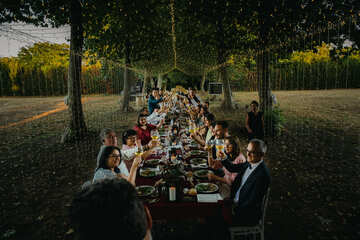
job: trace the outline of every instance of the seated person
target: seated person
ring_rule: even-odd
[[[149,97],[148,102],[148,108],[150,115],[154,110],[154,109],[157,105],[159,108],[159,105],[158,104],[164,100],[162,99],[164,98],[160,97],[159,93],[159,89],[157,88],[153,88],[152,93]]]
[[[115,131],[109,128],[106,128],[101,131],[100,135],[100,139],[103,145],[101,147],[99,152],[97,156],[97,163],[96,165],[98,168],[99,164],[100,158],[105,147],[108,146],[118,146],[117,137]],[[129,174],[128,170],[125,163],[127,161],[129,161],[134,158],[135,154],[136,151],[132,150],[125,150],[120,152],[124,161],[123,162],[122,160],[119,166],[120,171],[123,175],[128,176]]]
[[[227,159],[221,161],[222,165],[230,172],[234,172],[238,173],[231,187],[231,197],[234,202],[233,222],[239,224],[239,225],[250,226],[258,224],[262,214],[262,205],[264,197],[270,184],[270,176],[268,168],[263,160],[266,152],[266,145],[262,140],[256,139],[252,139],[247,146],[247,162],[238,164],[234,164]]]
[[[132,129],[127,129],[129,130],[124,131],[122,137],[122,144],[123,142],[122,149],[124,150],[131,149],[137,147],[137,133],[136,131]]]
[[[227,159],[234,164],[238,164],[246,162],[246,160],[245,156],[241,153],[240,148],[240,144],[239,139],[235,136],[227,136],[229,137],[225,137],[225,149],[224,147],[225,152],[219,152],[219,158],[222,159]],[[229,185],[233,185],[232,184],[235,179],[237,175],[237,173],[232,173],[228,171],[225,167],[223,167],[224,175],[225,173],[224,177],[220,177],[213,174],[214,173],[209,173],[207,178],[211,181],[218,181],[223,182]],[[216,169],[222,166],[220,162],[221,161],[214,160],[211,154],[208,157],[208,162],[210,167]]]
[[[215,127],[215,117],[213,114],[209,113],[204,115],[204,124],[206,128],[207,126],[207,132],[205,138],[206,139],[204,139],[197,134],[193,134],[189,136],[192,138],[203,147],[205,147],[205,146],[213,136],[213,131]]]
[[[248,134],[248,139],[250,140],[254,138],[260,139],[264,139],[264,118],[263,113],[258,111],[258,109],[259,105],[257,101],[252,101],[250,105],[251,109],[251,111],[247,113],[246,117],[245,126],[247,130]]]
[[[147,115],[151,115],[149,113],[149,111],[147,107],[143,107],[140,111],[139,115],[140,114]]]
[[[159,95],[160,97],[164,97],[164,96],[166,93],[166,91],[162,88],[160,89],[159,90]]]
[[[189,88],[187,96],[188,99],[190,104],[196,106],[201,105],[202,103],[200,97],[196,95],[196,90],[192,88]]]
[[[202,120],[204,116],[204,115],[208,113],[208,112],[207,108],[201,105],[199,105],[199,111],[198,118],[201,119],[201,123],[202,121]]]
[[[148,145],[147,145],[143,147],[142,148],[140,140],[137,139],[137,133],[134,129],[129,129],[124,132],[123,131],[122,140],[123,143],[122,147],[122,151],[126,150],[135,149],[138,151],[138,146],[141,146],[142,149],[143,150],[142,159],[146,159],[152,152],[151,150],[157,146],[157,141],[150,141]],[[130,159],[124,162],[128,170],[130,171],[135,155]]]
[[[123,178],[135,185],[136,172],[141,162],[141,157],[136,157],[133,163],[128,176],[121,173],[118,167],[120,165],[121,161],[120,149],[115,146],[106,146],[103,150],[100,157],[99,164],[96,169],[94,175],[93,182],[109,178]]]
[[[180,138],[180,134],[179,127],[177,125],[173,125],[170,133],[170,144],[173,145],[179,145],[181,143]]]
[[[213,158],[217,158],[217,150],[215,146],[215,142],[217,139],[222,140],[226,139],[224,138],[228,136],[229,136],[228,129],[228,123],[225,121],[216,121],[215,124],[215,126],[213,130],[213,135],[210,139],[207,145],[212,145],[212,148]],[[209,149],[209,146],[206,146],[206,149]],[[212,140],[212,143],[210,143],[210,140]]]
[[[209,111],[209,101],[205,101],[203,105],[205,108],[206,106],[207,111]]]
[[[151,131],[160,128],[161,126],[164,122],[163,118],[157,126],[150,124],[147,123],[147,119],[148,115],[146,115],[140,114],[138,117],[137,125],[135,125],[133,129],[137,132],[137,138],[141,140],[141,144],[143,145],[147,145],[151,140]]]
[[[151,236],[152,219],[149,211],[137,197],[135,188],[125,180],[121,179],[114,179],[110,180],[106,180],[95,183],[85,188],[76,194],[72,202],[70,209],[70,221],[75,235],[75,239],[84,240],[117,239],[150,240]]]
[[[166,110],[161,110],[157,105],[154,109],[153,113],[148,116],[147,119],[147,123],[154,125],[158,125],[162,119],[165,119],[166,114]]]

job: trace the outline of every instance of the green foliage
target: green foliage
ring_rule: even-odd
[[[288,59],[281,59],[276,63],[270,66],[271,78],[273,89],[278,90],[285,90],[318,89],[349,88],[356,88],[360,87],[358,79],[360,75],[360,52],[349,48],[335,49],[331,50],[329,46],[323,43],[321,46],[317,46],[315,51],[305,50],[307,51],[296,51],[291,54]]]
[[[174,70],[167,75],[168,79],[169,79],[167,83],[167,88],[171,89],[178,85],[180,85],[186,88],[190,87],[194,87],[198,89],[200,88],[201,78],[201,76],[191,76],[187,75],[180,71],[176,70]]]
[[[173,63],[172,54],[170,33],[169,14],[168,5],[162,1],[144,1],[136,0],[134,1],[99,1],[87,2],[84,7],[84,21],[88,23],[84,25],[85,37],[85,46],[91,53],[95,54],[99,57],[105,57],[116,62],[124,64],[126,60],[139,70],[148,70],[155,74],[161,68],[170,69],[169,62]]]
[[[283,112],[280,108],[279,106],[275,106],[270,110],[266,111],[264,115],[265,131],[267,135],[274,136],[279,136],[284,128],[284,124],[286,121]]]
[[[11,86],[12,86],[10,76],[10,71],[9,66],[0,59],[0,96],[7,96],[12,95],[12,91]]]
[[[33,46],[22,48],[17,57],[7,58],[0,58],[0,76],[1,96],[50,96],[67,95],[67,90],[69,55],[69,46],[65,44],[36,43]],[[123,87],[122,81],[123,77],[123,69],[119,64],[109,61],[104,69],[100,62],[92,62],[90,58],[86,58],[82,67],[82,94],[100,94],[104,93],[111,94],[119,94]]]

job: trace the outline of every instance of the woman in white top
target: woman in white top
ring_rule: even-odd
[[[139,166],[141,162],[141,157],[136,157],[133,163],[128,176],[122,174],[119,168],[121,162],[121,158],[120,149],[115,146],[105,146],[102,151],[100,156],[99,163],[97,167],[94,175],[93,182],[105,179],[119,178],[123,178],[127,180],[135,186],[136,173]]]

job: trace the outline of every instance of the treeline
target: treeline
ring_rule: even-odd
[[[306,90],[348,88],[360,88],[360,51],[354,48],[349,47],[341,49],[336,49],[324,43],[312,50],[302,51],[296,51],[285,57],[279,57],[279,53],[270,60],[270,77],[272,90]],[[67,94],[67,87],[69,56],[69,46],[65,44],[36,43],[33,46],[21,49],[17,57],[5,58],[0,58],[0,96],[59,96]],[[123,88],[123,68],[115,62],[103,60],[91,60],[85,53],[82,66],[82,94],[120,94]],[[257,91],[259,85],[254,57],[242,56],[243,57],[232,56],[229,60],[228,74],[233,91]],[[168,88],[178,85],[191,86],[201,88],[201,76],[189,76],[178,71],[174,71],[166,75]],[[205,91],[209,82],[217,82],[219,77],[217,71],[212,71],[206,75]],[[132,72],[131,75],[133,83],[144,77]]]
[[[67,87],[69,56],[69,46],[65,44],[37,43],[30,47],[22,48],[16,57],[9,57],[0,58],[0,96],[59,96],[67,94]],[[82,82],[81,84],[82,94],[119,94],[123,87],[123,69],[115,63],[104,61],[103,62],[97,61],[93,62],[84,56],[83,60],[82,69]]]
[[[348,47],[340,49],[334,48],[324,43],[320,46],[316,46],[313,50],[301,51],[295,51],[287,58],[279,58],[270,62],[270,77],[272,90],[309,90],[347,88],[360,88],[360,51],[354,48]],[[237,86],[240,86],[240,90],[247,91],[258,91],[258,86],[255,62],[253,62],[252,67],[242,68],[242,73],[239,78]]]

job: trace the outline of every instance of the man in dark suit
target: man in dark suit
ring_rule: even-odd
[[[269,171],[264,162],[263,159],[266,152],[266,145],[262,140],[256,139],[252,139],[249,143],[247,149],[247,162],[240,164],[233,164],[228,160],[226,159],[222,161],[222,165],[231,172],[239,172],[233,183],[231,189],[231,197],[234,201],[233,222],[239,224],[239,225],[250,226],[258,224],[262,214],[261,205],[262,207],[263,198],[267,192],[270,182],[270,176]]]

